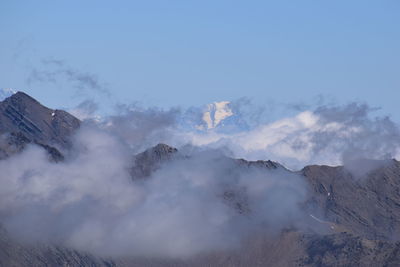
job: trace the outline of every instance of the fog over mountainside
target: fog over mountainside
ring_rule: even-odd
[[[0,221],[2,229],[0,236],[0,266],[57,266],[61,265],[84,266],[284,266],[397,266],[400,262],[399,245],[400,213],[400,164],[396,159],[400,146],[400,133],[397,125],[387,117],[372,117],[373,108],[355,103],[344,106],[326,106],[300,113],[296,116],[239,130],[230,134],[217,128],[226,120],[240,117],[238,105],[224,103],[212,106],[223,111],[209,110],[206,117],[202,111],[194,117],[195,111],[144,109],[133,106],[121,106],[117,114],[106,118],[80,120],[65,111],[49,109],[24,93],[18,92],[0,102]],[[195,119],[192,128],[188,127],[188,113],[193,118],[206,119],[206,127],[199,129]],[[310,164],[328,163],[337,167],[315,165],[303,166]]]

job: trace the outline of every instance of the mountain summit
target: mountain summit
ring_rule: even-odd
[[[198,129],[203,130],[207,130],[215,128],[222,123],[227,118],[233,115],[232,109],[231,109],[229,105],[231,103],[228,101],[222,101],[220,102],[215,102],[207,105],[202,116],[202,120],[203,124],[198,126]]]
[[[70,114],[64,111],[50,109],[44,106],[28,95],[22,92],[17,92],[0,103],[0,134],[5,133],[20,133],[30,141],[48,145],[57,145],[63,147],[68,146],[68,138],[73,131],[79,127],[80,121]]]
[[[3,88],[1,89],[0,90],[0,101],[4,100],[5,98],[9,97],[17,92],[15,91],[11,88]]]
[[[61,160],[63,156],[59,149],[64,149],[70,146],[69,137],[80,125],[80,121],[66,111],[49,109],[41,104],[36,100],[23,92],[17,92],[0,102],[0,160],[22,150],[28,143],[34,143],[44,148],[49,154],[53,160],[57,161]]]

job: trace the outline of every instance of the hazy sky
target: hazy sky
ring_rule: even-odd
[[[72,107],[86,98],[94,98],[101,103],[131,102],[138,101],[145,104],[166,107],[179,105],[190,106],[247,96],[260,102],[272,100],[278,102],[308,102],[320,95],[334,99],[340,103],[356,100],[365,101],[371,105],[383,107],[384,112],[391,114],[399,121],[400,117],[397,111],[400,92],[400,2],[396,0],[358,1],[354,0],[316,1],[222,1],[102,1],[98,0],[68,1],[41,0],[35,1],[0,0],[0,87],[25,91],[51,107]]]

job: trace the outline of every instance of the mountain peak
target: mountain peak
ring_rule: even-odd
[[[153,146],[152,151],[161,154],[168,154],[177,152],[177,149],[168,145],[162,143],[158,143],[154,148]]]
[[[173,158],[178,151],[176,148],[160,143],[153,147],[148,149],[143,152],[136,155],[134,161],[134,166],[131,170],[131,174],[134,179],[148,177],[151,173],[159,168],[162,163],[167,161]]]
[[[68,137],[75,129],[79,127],[80,123],[78,119],[66,112],[51,109],[44,106],[36,100],[24,92],[18,91],[5,99],[4,101],[0,102],[0,133],[21,133],[31,141],[46,144],[57,144],[62,146],[66,146]]]
[[[14,93],[9,97],[14,98],[25,98],[34,100],[36,100],[27,94],[21,91],[18,91]]]
[[[11,88],[1,88],[0,91],[0,101],[4,100],[4,99],[13,95],[17,92]]]
[[[21,91],[17,91],[5,99],[3,100],[6,101],[11,102],[15,104],[19,103],[28,104],[37,104],[41,105],[38,101],[27,94]]]
[[[225,119],[233,115],[233,113],[230,107],[229,106],[230,102],[228,101],[222,101],[218,102],[214,102],[212,103],[207,105],[203,114],[202,118],[204,125],[199,126],[199,128],[212,129],[218,126]]]

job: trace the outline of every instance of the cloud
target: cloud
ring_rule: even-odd
[[[71,151],[67,153],[64,162],[51,163],[42,148],[32,145],[22,152],[0,162],[0,216],[2,223],[15,239],[25,242],[38,242],[51,243],[102,255],[119,256],[123,255],[152,257],[185,258],[199,254],[239,248],[247,237],[261,233],[275,234],[288,227],[308,231],[313,220],[304,206],[309,196],[307,185],[303,177],[282,168],[266,169],[243,164],[226,156],[276,160],[293,168],[300,168],[309,163],[348,164],[360,158],[384,159],[397,155],[399,146],[399,131],[397,125],[387,117],[372,116],[375,110],[364,104],[353,103],[340,106],[323,106],[232,134],[215,131],[199,131],[180,126],[180,120],[184,114],[178,109],[143,108],[138,105],[120,106],[118,114],[98,121],[86,121],[73,138]],[[132,179],[129,173],[134,161],[133,154],[164,140],[168,144],[180,146],[180,155],[163,164],[147,179]],[[81,107],[95,111],[95,106],[88,102]],[[310,214],[320,214],[317,210]]]
[[[379,109],[372,108],[365,104],[355,103],[348,104],[350,105],[331,107],[320,107],[315,112],[320,118],[320,124],[336,126],[337,131],[332,131],[319,132],[314,135],[315,143],[325,146],[336,142],[339,147],[342,151],[342,156],[343,160],[356,158],[384,159],[396,156],[400,143],[400,132],[398,127],[388,116],[380,117],[371,117],[370,114]],[[315,147],[314,152],[318,152],[322,147]]]
[[[0,212],[2,223],[13,237],[23,242],[40,242],[56,244],[101,255],[117,256],[121,255],[184,258],[201,253],[238,248],[246,237],[258,230],[276,232],[285,227],[296,226],[304,215],[299,205],[306,200],[307,190],[303,178],[282,169],[273,170],[261,169],[240,165],[217,150],[194,150],[165,164],[146,180],[132,180],[128,173],[132,162],[132,150],[121,138],[110,131],[84,124],[73,139],[73,148],[62,163],[51,163],[42,149],[36,146],[31,146],[21,153],[0,162]]]
[[[171,143],[174,138],[174,130],[178,125],[178,121],[181,115],[181,111],[177,108],[173,108],[166,110],[155,108],[144,108],[137,104],[131,105],[119,105],[117,109],[117,114],[106,118],[101,123],[101,127],[111,132],[129,145],[134,151],[138,152],[159,143]]]
[[[68,110],[69,113],[81,120],[89,120],[91,119],[96,120],[100,120],[100,116],[95,114],[98,110],[98,104],[95,102],[91,100],[87,99],[82,102],[75,107],[75,108]]]
[[[33,68],[30,73],[27,79],[28,84],[37,83],[53,83],[55,84],[61,81],[65,81],[71,83],[76,89],[83,90],[91,90],[104,95],[110,96],[109,92],[106,85],[100,81],[96,75],[92,73],[82,71],[72,67],[63,60],[51,58],[42,60],[42,68]]]
[[[318,107],[313,110],[300,111],[297,115],[262,124],[248,130],[244,130],[238,133],[230,133],[214,131],[210,132],[203,132],[187,131],[183,134],[178,132],[179,140],[198,146],[206,146],[214,148],[228,147],[236,157],[241,157],[254,160],[261,159],[270,159],[280,162],[293,169],[297,169],[309,164],[323,164],[334,165],[345,164],[346,161],[360,158],[379,159],[385,159],[398,156],[400,145],[400,133],[398,125],[386,116],[372,116],[377,109],[372,108],[365,104],[355,103],[344,105],[327,105]]]

